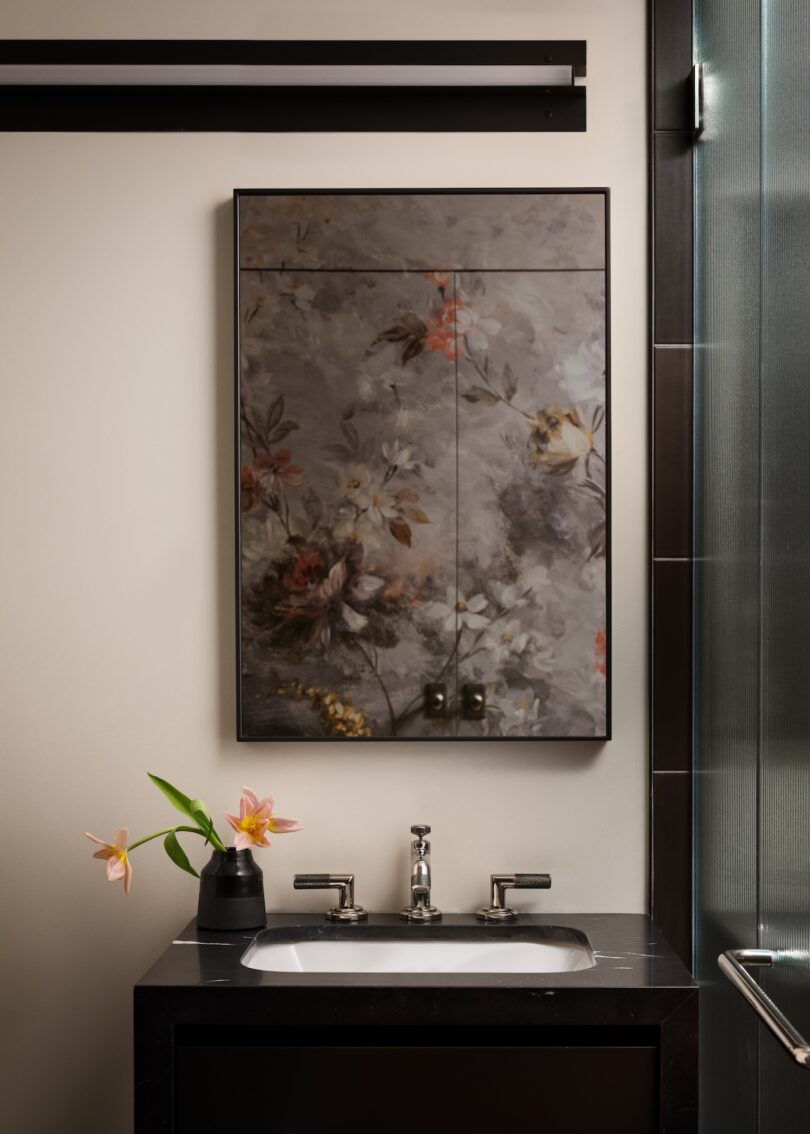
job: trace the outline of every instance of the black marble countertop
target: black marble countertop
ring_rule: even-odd
[[[566,914],[522,915],[514,925],[485,926],[471,915],[446,914],[439,924],[410,926],[393,914],[370,914],[368,922],[357,925],[328,924],[321,914],[270,913],[264,931],[220,932],[197,930],[195,920],[189,923],[138,983],[135,989],[258,989],[284,991],[295,989],[398,989],[509,990],[526,989],[549,993],[582,993],[589,990],[635,993],[676,992],[678,1000],[696,988],[691,976],[647,916],[628,914]],[[277,973],[251,969],[241,964],[241,959],[259,932],[279,940],[423,939],[468,940],[471,933],[490,939],[542,939],[536,931],[553,926],[571,929],[586,936],[596,959],[594,967],[577,971],[536,974],[492,973]]]
[[[244,1090],[246,1066],[271,1067],[275,1052],[295,1047],[330,1048],[506,1048],[507,1059],[513,1047],[581,1049],[659,1049],[656,1080],[645,1087],[660,1098],[661,1129],[676,1134],[695,1134],[696,1114],[698,988],[649,918],[639,915],[522,915],[515,926],[485,926],[470,915],[447,915],[437,925],[408,925],[393,914],[371,915],[367,924],[343,926],[327,923],[321,914],[269,914],[265,940],[426,939],[554,939],[553,926],[587,936],[597,962],[591,969],[541,974],[412,973],[276,973],[247,968],[240,961],[258,934],[197,931],[195,921],[186,926],[134,989],[136,1130],[155,1134],[171,1131],[178,1104],[177,1066],[197,1067],[210,1051],[217,1076],[229,1055],[235,1083]],[[598,1119],[564,1128],[617,1130],[630,1127],[601,1121],[599,1088],[591,1078],[576,1081],[593,1099]],[[345,1130],[352,1127],[355,1112],[333,1111],[331,1101],[328,1116],[349,1117]],[[408,1080],[404,1081],[399,1105],[408,1105]],[[227,1114],[231,1114],[233,1086],[228,1085]],[[320,1090],[317,1076],[306,1089]],[[470,1087],[491,1088],[489,1080]],[[593,1066],[607,1072],[598,1058]]]

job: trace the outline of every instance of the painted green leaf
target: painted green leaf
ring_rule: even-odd
[[[464,399],[472,403],[481,403],[487,405],[495,405],[500,400],[497,395],[482,387],[474,387],[463,395]]]
[[[270,443],[275,444],[281,441],[292,431],[300,429],[299,424],[291,419],[280,423],[270,438]]]
[[[177,838],[175,831],[169,831],[164,840],[164,847],[171,860],[180,868],[196,878],[200,877],[198,873],[191,864]]]
[[[517,379],[508,362],[504,367],[503,372],[503,388],[504,396],[507,402],[511,402],[517,390]]]
[[[402,323],[411,335],[417,337],[424,337],[427,333],[428,328],[424,322],[413,312],[409,312],[404,315],[402,319]]]
[[[409,338],[411,333],[407,327],[402,324],[394,324],[381,332],[371,345],[375,345],[380,342],[399,342]]]
[[[276,427],[282,418],[284,410],[284,400],[283,396],[278,396],[272,403],[269,408],[266,421],[266,432],[268,433]]]
[[[606,523],[602,522],[594,527],[590,534],[591,549],[588,559],[601,558],[606,555],[607,545],[607,532]]]
[[[401,361],[403,365],[424,351],[425,343],[424,338],[413,338],[408,344],[403,351]]]
[[[389,530],[396,540],[407,547],[411,548],[411,530],[408,524],[397,520],[391,520],[389,523]]]
[[[342,431],[354,454],[356,454],[359,448],[359,435],[354,425],[347,421],[341,421],[340,426]]]

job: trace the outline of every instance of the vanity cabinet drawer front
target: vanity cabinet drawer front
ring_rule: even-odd
[[[653,1134],[658,1131],[658,1052],[655,1046],[619,1047],[587,1046],[554,1047],[504,1046],[178,1046],[175,1053],[175,1134],[199,1134],[200,1129],[229,1129],[247,1106],[254,1122],[265,1122],[275,1130],[311,1132],[323,1129],[358,1134],[413,1134],[414,1128],[428,1134],[442,1134],[467,1122],[475,1129],[542,1131],[546,1134]]]

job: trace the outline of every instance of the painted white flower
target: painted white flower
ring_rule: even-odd
[[[368,551],[377,550],[381,545],[381,528],[376,524],[364,513],[357,516],[353,510],[343,510],[339,515],[332,532],[338,540],[350,540],[360,544]]]
[[[361,507],[365,506],[359,502],[364,501],[372,479],[372,474],[365,466],[358,464],[350,464],[344,468],[341,468],[338,473],[338,486],[341,497]]]
[[[577,353],[569,356],[555,368],[562,386],[568,391],[575,402],[603,401],[605,394],[605,347],[602,338],[594,341],[580,344]]]
[[[393,417],[393,423],[395,428],[399,430],[406,430],[411,427],[416,416],[412,410],[400,405],[395,411]]]
[[[519,691],[515,690],[502,697],[488,696],[488,707],[498,718],[498,734],[503,735],[522,735],[532,731],[532,726],[537,724],[539,719],[540,705],[539,698],[534,697],[532,690]]]
[[[504,624],[491,626],[484,639],[484,645],[488,653],[495,662],[500,664],[511,658],[520,656],[525,651],[530,639],[529,633],[522,631],[519,619],[513,619]]]
[[[339,470],[338,478],[340,496],[354,505],[358,514],[362,513],[368,520],[381,525],[399,514],[399,507],[395,497],[380,484],[374,481],[371,473],[364,465],[350,464],[344,469]]]
[[[457,306],[455,313],[457,335],[466,339],[468,346],[472,349],[482,352],[486,351],[488,347],[488,336],[497,334],[501,329],[501,324],[498,320],[481,315],[473,309],[465,306]]]
[[[411,445],[409,446],[402,446],[399,440],[395,440],[394,442],[390,443],[385,440],[382,444],[382,452],[389,466],[395,467],[402,471],[406,471],[412,469],[416,463],[414,457],[415,447]]]
[[[529,599],[529,588],[519,582],[504,584],[494,580],[490,585],[492,593],[499,608],[506,612],[528,605]]]
[[[364,514],[374,523],[382,525],[399,515],[399,506],[394,496],[380,485],[371,485],[362,499],[358,500],[359,506],[364,510]]]
[[[295,307],[299,310],[305,311],[311,309],[311,300],[316,296],[316,291],[312,286],[289,277],[285,277],[280,283],[280,293],[283,297],[291,299]]]
[[[375,392],[375,383],[373,378],[366,373],[360,372],[357,376],[356,383],[356,387],[358,395],[363,401],[369,401],[373,396]]]
[[[534,671],[544,677],[548,677],[554,671],[556,656],[554,649],[549,646],[540,647],[536,646],[530,654],[528,659]]]
[[[487,597],[480,593],[473,596],[469,599],[465,599],[453,586],[447,587],[445,603],[438,602],[431,604],[430,612],[433,616],[442,620],[442,627],[445,632],[449,632],[466,627],[470,629],[481,629],[490,624],[491,619],[481,613],[488,605]]]
[[[537,565],[524,572],[516,582],[508,584],[493,582],[491,588],[499,608],[506,612],[526,606],[533,599],[538,600],[542,592],[548,585],[550,580],[547,568],[541,565]]]
[[[542,565],[535,565],[524,572],[522,576],[522,581],[532,594],[537,597],[548,587],[550,580],[548,569]]]

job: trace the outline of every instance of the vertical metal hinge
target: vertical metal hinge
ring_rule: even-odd
[[[704,67],[703,63],[696,63],[692,69],[690,79],[690,88],[692,108],[692,126],[695,139],[699,139],[704,130]]]

